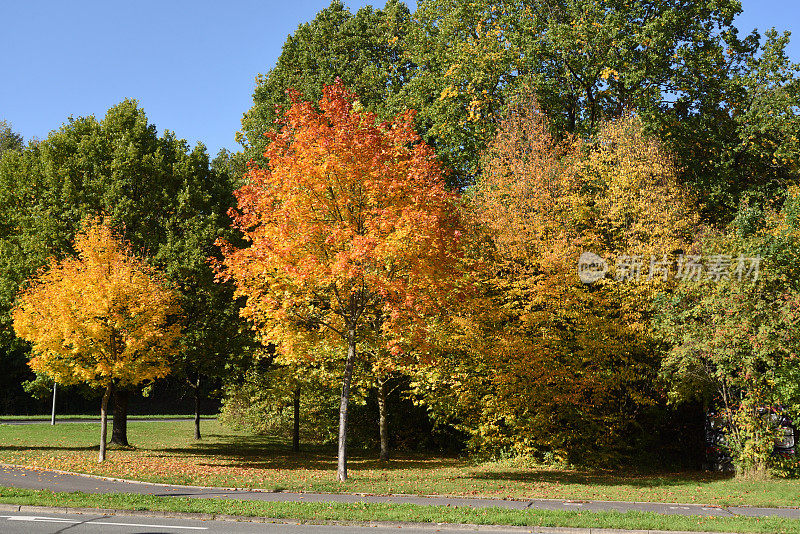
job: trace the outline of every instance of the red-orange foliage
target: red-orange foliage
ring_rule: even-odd
[[[463,242],[456,195],[445,189],[442,170],[431,150],[412,129],[410,111],[389,123],[377,124],[374,114],[361,112],[355,96],[339,82],[325,88],[317,111],[311,103],[301,102],[295,94],[293,107],[284,115],[282,131],[273,137],[265,152],[269,168],[250,170],[247,184],[237,191],[238,209],[231,212],[235,227],[242,231],[250,246],[239,248],[223,242],[223,276],[234,278],[238,294],[248,297],[243,313],[254,322],[265,339],[276,342],[284,354],[302,358],[310,345],[330,337],[347,343],[348,351],[341,408],[339,478],[346,479],[343,447],[349,383],[357,344],[376,333],[398,353],[400,336],[424,331],[423,316],[436,309],[458,284]]]

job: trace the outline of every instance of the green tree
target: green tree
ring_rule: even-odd
[[[492,1],[422,0],[415,14],[415,23],[406,40],[407,57],[414,67],[413,75],[401,92],[405,103],[419,112],[416,125],[446,165],[454,170],[451,182],[463,186],[473,183],[480,171],[480,155],[492,138],[500,116],[516,94],[532,95],[549,118],[555,134],[593,135],[601,122],[620,117],[627,109],[641,116],[648,131],[659,136],[684,170],[682,180],[700,193],[708,220],[729,222],[744,190],[774,188],[783,180],[795,180],[796,147],[797,68],[788,61],[784,50],[788,37],[769,32],[762,46],[757,32],[740,38],[732,21],[742,12],[739,0],[685,2],[674,0],[600,0]]]
[[[667,114],[653,115],[647,119],[653,130],[657,132],[675,155],[677,162],[684,170],[682,180],[695,190],[703,202],[705,220],[723,227],[733,219],[742,200],[747,197],[764,204],[784,194],[788,185],[796,184],[800,175],[800,144],[800,119],[796,111],[800,103],[800,67],[790,62],[786,54],[789,34],[779,35],[773,30],[766,32],[763,45],[759,46],[759,36],[755,33],[740,41],[730,37],[727,49],[718,51],[706,61],[715,64],[718,75],[707,83],[698,83],[695,91],[679,98]]]
[[[23,144],[23,139],[21,135],[13,131],[10,123],[4,120],[0,120],[0,157],[6,150],[18,150],[22,148]]]
[[[781,406],[795,421],[800,417],[800,371],[796,363],[800,350],[800,213],[800,192],[793,186],[782,209],[765,209],[757,204],[743,205],[728,231],[706,236],[693,253],[704,255],[703,270],[697,278],[680,284],[674,292],[661,295],[657,302],[656,330],[668,344],[668,350],[662,364],[662,374],[669,386],[670,398],[675,402],[701,400],[709,410],[718,411],[724,418],[728,442],[737,470],[791,469],[796,475],[798,465],[785,465],[771,454],[777,429],[766,410]],[[722,265],[722,271],[709,271],[710,265]]]
[[[406,5],[398,0],[388,0],[383,10],[376,10],[369,6],[363,7],[353,14],[346,8],[341,0],[333,0],[328,8],[324,9],[310,22],[301,24],[293,35],[289,35],[276,64],[267,74],[257,76],[252,108],[245,114],[238,139],[244,146],[244,159],[264,163],[263,153],[268,143],[265,133],[279,131],[276,122],[291,104],[287,89],[298,90],[304,99],[311,102],[320,101],[323,85],[331,84],[338,78],[357,95],[362,106],[386,118],[394,114],[392,107],[387,104],[407,81],[410,66],[403,56],[402,47],[406,34],[411,25],[411,15]]]
[[[212,245],[216,239],[228,234],[226,209],[233,203],[231,178],[227,173],[213,171],[202,143],[191,149],[167,130],[161,137],[134,100],[127,100],[110,109],[101,122],[91,117],[74,118],[38,144],[4,154],[0,159],[0,293],[0,321],[9,326],[9,309],[20,283],[31,276],[52,256],[63,258],[72,252],[72,241],[84,217],[106,213],[114,223],[124,230],[134,249],[161,271],[180,294],[183,308],[193,311],[187,321],[182,355],[189,362],[218,360],[218,355],[233,350],[222,333],[238,331],[238,323],[229,287],[216,283],[206,259],[219,251]],[[120,393],[120,411],[124,411],[124,393]],[[124,435],[118,433],[118,441],[127,441]],[[14,347],[6,341],[3,347]],[[187,363],[183,368],[195,368]]]

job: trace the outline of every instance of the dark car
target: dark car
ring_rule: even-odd
[[[705,427],[705,462],[704,466],[706,470],[727,472],[733,470],[733,464],[727,442],[726,431],[726,421],[720,413],[710,412],[706,414]],[[760,408],[759,413],[764,417],[769,419],[773,426],[778,432],[774,440],[773,455],[792,456],[796,455],[796,427],[791,418],[786,415],[780,407]]]
[[[775,438],[774,444],[773,454],[785,456],[794,456],[796,453],[796,428],[792,420],[787,416],[778,412],[774,411],[769,414],[771,420],[775,423],[775,425],[782,433]]]
[[[721,472],[733,471],[733,464],[727,444],[725,420],[722,415],[712,412],[706,413],[705,426],[705,458],[704,469],[712,471],[723,471]]]

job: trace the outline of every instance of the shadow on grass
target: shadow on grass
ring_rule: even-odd
[[[286,444],[270,438],[258,436],[236,436],[208,435],[209,442],[200,442],[187,447],[161,449],[152,451],[156,457],[167,457],[177,455],[194,457],[198,461],[198,465],[212,465],[201,463],[203,458],[214,459],[213,465],[227,465],[243,468],[294,470],[328,470],[337,468],[337,451],[335,445],[303,444],[300,452],[294,452]],[[389,463],[378,460],[378,452],[350,449],[348,453],[348,467],[353,470],[369,470],[438,469],[457,465],[461,462],[455,458],[441,457],[432,457],[428,455],[412,453],[397,453]]]
[[[583,469],[563,470],[540,468],[494,469],[480,465],[469,468],[469,461],[455,457],[426,455],[421,453],[395,452],[389,463],[379,461],[377,451],[350,449],[348,456],[348,466],[352,472],[373,470],[381,471],[419,470],[442,476],[441,469],[452,468],[464,468],[455,478],[463,480],[559,484],[568,485],[631,486],[639,488],[653,488],[669,486],[687,486],[729,479],[732,475],[702,472],[664,472],[629,469],[623,470],[599,470]],[[209,435],[209,442],[202,442],[179,448],[169,448],[153,452],[160,456],[180,455],[193,457],[198,465],[226,466],[249,469],[280,470],[336,470],[337,454],[335,445],[304,444],[300,453],[294,452],[282,440],[263,436],[245,436]]]
[[[350,448],[348,462],[352,473],[372,471],[382,472],[417,471],[414,477],[447,478],[453,480],[496,483],[511,482],[582,486],[626,486],[644,489],[649,488],[689,486],[729,479],[730,475],[699,472],[685,472],[647,471],[631,469],[620,470],[560,469],[512,467],[507,465],[477,464],[467,459],[410,452],[395,452],[389,463],[379,461],[377,451]],[[312,470],[319,471],[336,471],[337,455],[336,446],[303,443],[301,452],[293,452],[286,442],[275,437],[221,434],[209,434],[201,441],[181,446],[163,447],[142,439],[136,452],[146,457],[157,458],[183,458],[198,466],[228,467],[240,469],[294,471]],[[27,446],[0,445],[0,452],[35,451],[50,451],[54,456],[68,452],[97,451],[98,445],[78,446],[56,444]],[[118,449],[123,455],[127,450]]]

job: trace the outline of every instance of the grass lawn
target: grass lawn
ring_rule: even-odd
[[[117,494],[96,495],[77,493],[58,493],[0,488],[0,502],[12,504],[94,508],[118,510],[151,510],[169,512],[186,512],[279,519],[288,518],[313,522],[336,520],[353,521],[408,521],[422,523],[448,523],[586,528],[613,528],[637,530],[665,530],[784,534],[800,534],[800,521],[777,518],[715,518],[692,516],[669,516],[652,513],[632,512],[625,513],[613,512],[586,513],[566,511],[545,511],[541,510],[519,511],[491,508],[480,509],[457,507],[388,504],[336,503],[275,503],[235,500],[195,499]]]
[[[345,485],[335,481],[336,456],[334,447],[306,446],[302,453],[292,453],[288,445],[270,438],[233,431],[214,421],[203,421],[204,440],[194,441],[191,421],[147,423],[131,420],[128,431],[133,450],[110,450],[107,461],[99,465],[96,460],[100,427],[95,423],[0,425],[0,462],[156,482],[297,491],[372,493],[438,494],[500,498],[537,498],[681,502],[723,505],[800,506],[800,480],[743,480],[706,473],[656,473],[565,470],[524,467],[509,462],[477,463],[463,458],[430,456],[419,454],[399,454],[388,464],[379,463],[376,453],[352,450],[349,464],[350,478]]]
[[[26,420],[34,420],[51,421],[51,415],[0,415],[0,424],[5,421]],[[128,415],[129,420],[143,419],[172,418],[189,419],[193,420],[194,415],[181,414],[175,415],[157,415]],[[56,414],[56,421],[80,419],[95,419],[99,421],[99,414],[73,415],[62,415]],[[216,416],[208,416],[202,415],[202,419],[210,418]]]

